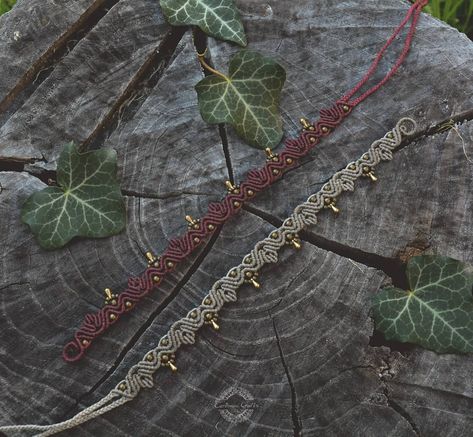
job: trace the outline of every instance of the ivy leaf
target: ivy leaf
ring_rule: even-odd
[[[125,227],[125,205],[116,176],[117,170],[117,156],[115,151],[111,149],[103,149],[84,153],[80,153],[72,142],[64,147],[58,161],[57,176],[57,186],[48,187],[41,191],[32,194],[28,199],[22,209],[22,221],[29,225],[32,231],[37,237],[39,243],[43,248],[50,249],[62,247],[75,236],[93,237],[97,238],[109,236],[120,232]]]
[[[387,287],[374,297],[372,308],[377,329],[384,333],[386,339],[414,343],[440,353],[453,352],[473,352],[473,299],[472,295],[473,275],[473,268],[459,261],[443,256],[419,256],[411,258],[407,267],[407,272],[410,290],[406,291],[392,287]]]
[[[164,15],[170,24],[175,26],[190,25],[196,25],[203,31],[209,35],[222,40],[232,41],[242,46],[246,46],[247,42],[242,22],[238,11],[233,0],[160,0],[160,4]]]
[[[279,112],[280,93],[285,81],[286,75],[284,68],[271,58],[265,57],[253,51],[243,50],[231,58],[228,77],[222,74],[209,76],[200,81],[196,86],[201,114],[204,120],[210,124],[227,123],[231,124],[239,135],[250,145],[260,148],[273,148],[279,143],[283,135],[281,118]]]

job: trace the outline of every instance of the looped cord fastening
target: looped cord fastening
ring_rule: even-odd
[[[364,77],[359,81],[357,85],[339,100],[346,102],[352,106],[356,106],[384,85],[397,71],[406,58],[412,44],[412,41],[422,9],[427,5],[429,0],[417,0],[409,9],[405,17],[382,48],[378,53]],[[381,81],[369,89],[356,99],[350,100],[368,81],[377,69],[379,63],[387,50],[411,18],[413,18],[401,53],[394,65]]]

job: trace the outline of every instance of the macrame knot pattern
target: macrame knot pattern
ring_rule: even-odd
[[[168,332],[160,341],[158,347],[148,352],[144,359],[134,366],[132,374],[127,376],[117,387],[113,393],[129,397],[135,397],[140,389],[148,387],[153,373],[163,365],[162,358],[175,354],[181,345],[194,343],[196,333],[205,323],[207,316],[216,314],[221,310],[225,303],[234,302],[237,298],[237,290],[244,283],[248,273],[255,274],[265,265],[277,261],[280,250],[288,243],[288,239],[310,225],[316,223],[316,216],[325,207],[328,199],[332,200],[338,198],[344,191],[353,191],[356,180],[365,174],[364,167],[369,166],[371,170],[382,161],[391,160],[393,151],[401,144],[404,137],[414,134],[417,125],[411,118],[402,118],[393,129],[382,138],[374,142],[366,153],[357,160],[349,164],[343,169],[336,173],[325,183],[320,191],[309,197],[307,201],[297,207],[292,215],[287,218],[279,228],[271,232],[269,236],[257,243],[252,251],[245,256],[242,263],[229,271],[226,276],[216,282],[210,291],[204,298],[202,304],[190,311],[187,316],[176,322],[171,326]]]

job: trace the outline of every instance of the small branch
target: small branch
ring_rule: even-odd
[[[224,79],[228,82],[230,82],[230,80],[226,75],[210,66],[206,61],[205,58],[206,52],[207,54],[207,49],[202,53],[197,53],[198,58],[200,63],[201,63],[202,67],[211,73],[220,77]]]

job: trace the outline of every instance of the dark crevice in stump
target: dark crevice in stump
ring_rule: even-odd
[[[0,127],[6,122],[11,114],[24,104],[33,93],[50,74],[58,63],[73,50],[73,49],[100,21],[119,0],[98,0],[91,5],[74,25],[73,25],[34,63],[0,103]]]
[[[271,319],[274,331],[278,349],[283,367],[287,378],[288,383],[290,387],[291,395],[291,416],[293,424],[294,437],[302,437],[302,422],[299,416],[299,413],[297,401],[297,395],[290,371],[285,359],[280,340],[279,334],[276,326],[275,321],[270,312],[268,310],[268,313]]]
[[[109,112],[85,141],[80,145],[84,149],[93,149],[100,148],[109,136],[111,135],[121,122],[125,122],[131,120],[138,111],[155,85],[158,83],[164,72],[172,60],[179,43],[187,30],[185,27],[173,27],[167,34],[158,48],[154,49],[123,92],[115,102]]]
[[[302,231],[299,236],[304,241],[310,243],[319,248],[336,254],[367,266],[381,271],[391,278],[393,285],[400,288],[408,288],[407,279],[405,273],[405,264],[396,258],[390,258],[371,253],[330,240],[320,235],[307,231]],[[281,226],[283,221],[279,218],[265,212],[257,208],[252,205],[246,204],[243,208],[250,213],[254,214],[270,223],[276,227]]]

